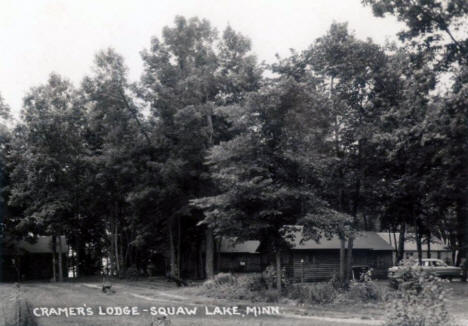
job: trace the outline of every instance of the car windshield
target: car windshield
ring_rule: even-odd
[[[440,260],[423,260],[421,266],[418,261],[414,265],[415,267],[419,266],[428,267],[434,266],[439,267],[444,267],[448,266],[446,263]]]

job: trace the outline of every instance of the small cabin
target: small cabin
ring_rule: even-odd
[[[49,280],[53,278],[53,259],[52,236],[38,236],[35,240],[27,241],[29,240],[13,241],[8,242],[4,241],[0,242],[0,281],[5,282],[10,282],[30,280]],[[65,279],[68,273],[66,260],[68,249],[66,242],[65,236],[61,236],[62,250],[62,254],[63,274]],[[58,239],[57,237],[56,251],[58,254]],[[58,256],[56,262],[57,265],[56,270],[58,273]]]
[[[318,241],[312,240],[303,241],[302,231],[297,231],[291,244],[291,248],[282,258],[282,263],[286,271],[286,275],[295,282],[327,280],[338,274],[340,265],[340,251],[341,243],[338,236],[333,236],[331,239],[323,238]],[[376,278],[386,278],[388,268],[392,266],[392,260],[393,248],[387,243],[375,232],[361,231],[357,235],[353,242],[352,259],[352,266],[366,266],[373,269],[373,276]]]
[[[246,273],[249,272],[261,272],[263,268],[261,256],[259,252],[257,251],[261,241],[253,240],[237,243],[235,238],[223,238],[220,243],[219,256],[219,262],[218,264],[220,272]]]
[[[422,258],[434,258],[440,259],[449,264],[453,264],[454,252],[440,239],[438,237],[432,236],[429,244],[426,238],[422,239]],[[406,233],[405,236],[403,259],[417,259],[418,255],[416,239],[414,233]],[[379,232],[378,235],[388,243],[394,249],[393,259],[393,263],[396,264],[396,252],[398,245],[400,234],[399,232]],[[430,252],[430,257],[429,256],[428,252]]]

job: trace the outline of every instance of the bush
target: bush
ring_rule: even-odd
[[[268,265],[265,269],[262,274],[264,280],[269,289],[276,288],[276,268],[272,265]],[[281,279],[282,287],[285,288],[289,286],[289,281],[286,275],[286,271],[284,267],[283,267],[281,271]]]
[[[361,274],[359,282],[353,280],[350,284],[348,290],[346,294],[347,299],[349,300],[362,302],[377,301],[381,299],[381,294],[378,287],[376,285],[372,280],[372,268],[367,271],[368,272]]]
[[[342,290],[344,289],[344,285],[337,274],[333,274],[332,278],[329,281],[329,282],[334,288],[334,289],[338,290]]]
[[[256,301],[261,301],[270,303],[279,301],[278,300],[278,293],[276,290],[270,289],[262,289],[255,298]]]
[[[318,282],[320,283],[302,284],[295,284],[288,287],[287,293],[287,297],[290,299],[296,300],[301,303],[316,304],[326,304],[333,303],[337,297],[339,293],[339,291],[335,289],[331,282]]]
[[[237,283],[239,287],[248,289],[250,291],[256,292],[265,290],[267,288],[266,283],[262,276],[260,275],[241,275],[237,277]]]
[[[139,278],[140,274],[136,266],[134,265],[132,265],[125,270],[123,274],[124,278],[130,280],[136,280]]]
[[[216,286],[220,287],[225,286],[237,285],[237,279],[230,273],[218,273],[220,274],[216,274],[213,280]]]
[[[438,326],[442,325],[447,326],[456,325],[449,315],[445,303],[448,292],[442,285],[443,281],[435,276],[426,273],[420,269],[412,269],[406,266],[402,277],[396,280],[398,290],[394,298],[389,301],[386,308],[386,318],[384,326]]]
[[[356,302],[363,302],[380,301],[384,296],[377,285],[371,280],[371,269],[366,273],[361,276],[361,280],[358,282],[353,280],[347,287],[335,276],[330,279],[327,283],[296,284],[289,287],[287,295],[289,299],[296,300],[302,303],[317,304],[343,303]]]
[[[226,299],[234,299],[243,300],[260,301],[271,300],[270,293],[267,292],[265,282],[261,276],[256,274],[235,276],[229,273],[220,273],[215,276],[213,280],[208,280],[204,282],[201,288],[201,294],[211,297]]]
[[[346,294],[346,297],[348,300],[364,302],[374,301],[378,301],[381,296],[378,288],[373,281],[368,281],[360,282],[352,281],[350,284],[349,289]]]

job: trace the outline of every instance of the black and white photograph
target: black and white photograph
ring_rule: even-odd
[[[0,326],[407,326],[468,326],[468,0],[0,0]]]

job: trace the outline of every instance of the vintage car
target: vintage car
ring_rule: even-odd
[[[414,265],[411,265],[411,269],[420,269],[441,278],[446,278],[450,280],[453,278],[458,278],[462,276],[462,269],[459,267],[451,266],[447,265],[443,260],[437,259],[426,258],[422,260],[422,265],[419,265],[419,262],[415,261]],[[402,276],[403,266],[394,266],[388,269],[388,277],[392,279]]]

